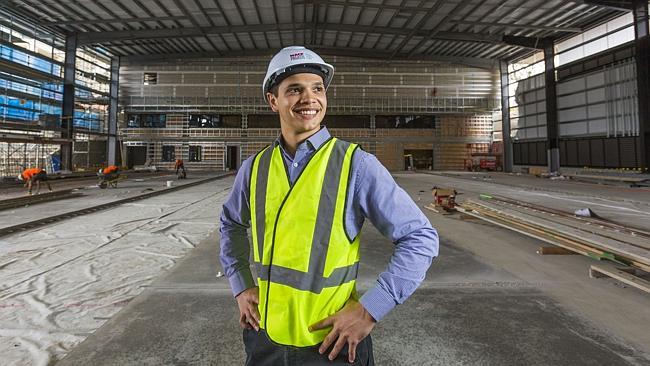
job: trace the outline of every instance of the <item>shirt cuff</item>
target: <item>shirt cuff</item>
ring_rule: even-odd
[[[245,290],[252,287],[256,286],[256,285],[253,279],[252,274],[250,270],[242,270],[232,274],[228,279],[233,293],[235,297]]]
[[[359,301],[375,320],[378,322],[394,308],[397,304],[393,298],[379,285],[376,285],[364,294]]]

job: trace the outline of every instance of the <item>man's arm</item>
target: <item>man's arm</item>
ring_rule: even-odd
[[[353,161],[352,194],[352,208],[356,213],[355,230],[359,230],[363,222],[363,216],[369,218],[375,227],[385,236],[391,239],[396,246],[387,268],[379,277],[375,286],[365,293],[358,302],[351,298],[343,309],[329,317],[312,325],[310,331],[332,327],[330,331],[319,348],[319,353],[323,354],[332,346],[328,357],[332,361],[347,343],[349,351],[349,360],[352,364],[355,357],[357,344],[371,332],[376,321],[381,319],[398,304],[403,303],[421,283],[432,261],[438,254],[438,235],[424,215],[406,192],[398,186],[390,174],[373,155],[358,150]],[[359,233],[347,233],[353,237]]]
[[[229,281],[234,297],[247,289],[255,286],[249,264],[250,247],[247,235],[247,230],[250,226],[249,187],[249,181],[252,158],[244,161],[236,176],[231,192],[223,206],[220,221],[221,221],[220,258],[225,274]]]
[[[252,159],[247,159],[242,165],[236,177],[230,194],[223,206],[221,218],[221,238],[220,245],[221,249],[220,258],[225,274],[229,281],[240,311],[239,321],[242,328],[252,328],[259,330],[260,315],[258,310],[259,294],[251,273],[249,260],[250,248],[247,236],[247,229],[250,225],[249,188],[249,181]]]
[[[396,182],[384,166],[372,154],[364,153],[364,158],[360,164],[355,185],[355,195],[358,200],[358,208],[364,216],[368,218],[381,233],[395,244],[395,248],[387,267],[379,276],[376,284],[363,295],[359,301],[375,320],[379,321],[398,304],[402,304],[420,285],[433,259],[438,256],[438,234],[424,214],[411,198]]]

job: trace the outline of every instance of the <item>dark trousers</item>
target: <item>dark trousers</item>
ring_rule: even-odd
[[[271,341],[263,329],[258,332],[253,329],[245,329],[243,332],[243,338],[247,357],[245,366],[304,366],[331,365],[353,365],[374,366],[374,360],[372,346],[372,341],[370,335],[360,342],[356,349],[356,360],[351,364],[348,360],[348,348],[346,344],[335,360],[331,361],[327,358],[329,352],[322,355],[318,353],[318,346],[308,347],[296,347],[279,345]]]

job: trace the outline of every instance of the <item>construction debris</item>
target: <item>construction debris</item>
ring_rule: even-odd
[[[599,217],[598,215],[589,208],[583,208],[575,211],[574,213],[576,216],[585,217]]]
[[[650,187],[650,179],[645,179],[638,181],[631,184],[630,187],[634,188],[641,187]]]
[[[610,277],[621,282],[641,290],[650,294],[650,281],[648,281],[635,275],[636,269],[629,267],[621,267],[605,265],[591,265],[589,272],[589,276],[592,278]]]
[[[574,251],[570,250],[560,247],[556,246],[542,246],[537,249],[537,254],[544,255],[573,255],[578,254]]]
[[[437,210],[443,210],[447,212],[452,212],[456,211],[456,207],[455,198],[457,194],[456,190],[452,189],[436,187],[434,186],[432,189],[432,193],[434,200],[432,209],[437,212]]]
[[[639,229],[627,227],[598,218],[575,216],[569,213],[540,206],[499,197],[486,195],[481,198],[490,197],[489,202],[480,202],[467,201],[460,205],[459,210],[487,221],[538,239],[580,254],[586,255],[599,260],[608,260],[621,265],[627,265],[650,272],[650,233]]]

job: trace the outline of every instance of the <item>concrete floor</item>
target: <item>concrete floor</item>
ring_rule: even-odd
[[[62,179],[51,182],[53,190],[75,189],[79,196],[69,199],[59,200],[0,211],[0,228],[16,225],[21,223],[98,205],[121,199],[132,197],[155,190],[161,190],[166,188],[166,181],[172,180],[174,185],[181,185],[214,176],[214,173],[202,172],[195,172],[186,179],[178,180],[173,172],[167,173],[159,172],[154,174],[150,173],[128,173],[128,179],[119,182],[117,188],[101,189],[97,187],[97,178],[68,180]],[[18,187],[0,189],[0,199],[6,199],[26,196],[26,188]],[[41,186],[41,192],[47,192],[47,187]]]
[[[458,216],[443,216],[424,210],[441,237],[440,257],[433,264],[423,285],[405,304],[398,307],[377,325],[372,334],[377,365],[650,365],[650,297],[638,290],[626,287],[610,279],[590,279],[586,272],[593,260],[580,256],[540,256],[534,253],[540,243],[524,236],[480,222],[460,220]],[[218,231],[214,232],[166,275],[155,282],[121,311],[74,349],[58,365],[237,365],[243,363],[244,355],[237,318],[237,308],[225,278],[215,276],[221,269],[218,260]],[[434,185],[454,186],[469,197],[488,190],[504,194],[528,194],[520,187],[513,187],[505,176],[503,184],[472,179],[420,174],[399,174],[397,180],[421,206],[429,202],[430,188]],[[363,231],[361,269],[358,283],[361,292],[371,286],[391,255],[392,245],[368,223]],[[562,186],[543,180],[529,179],[522,183],[543,192],[580,192],[583,201],[602,201],[604,192],[597,186],[570,186],[570,182],[561,182]],[[626,194],[625,212],[648,212],[649,195],[624,193],[608,190],[607,199],[617,199]],[[569,207],[568,201],[548,200],[547,205]],[[602,207],[609,214],[615,214],[615,207]],[[535,199],[544,201],[544,196],[534,195]]]

